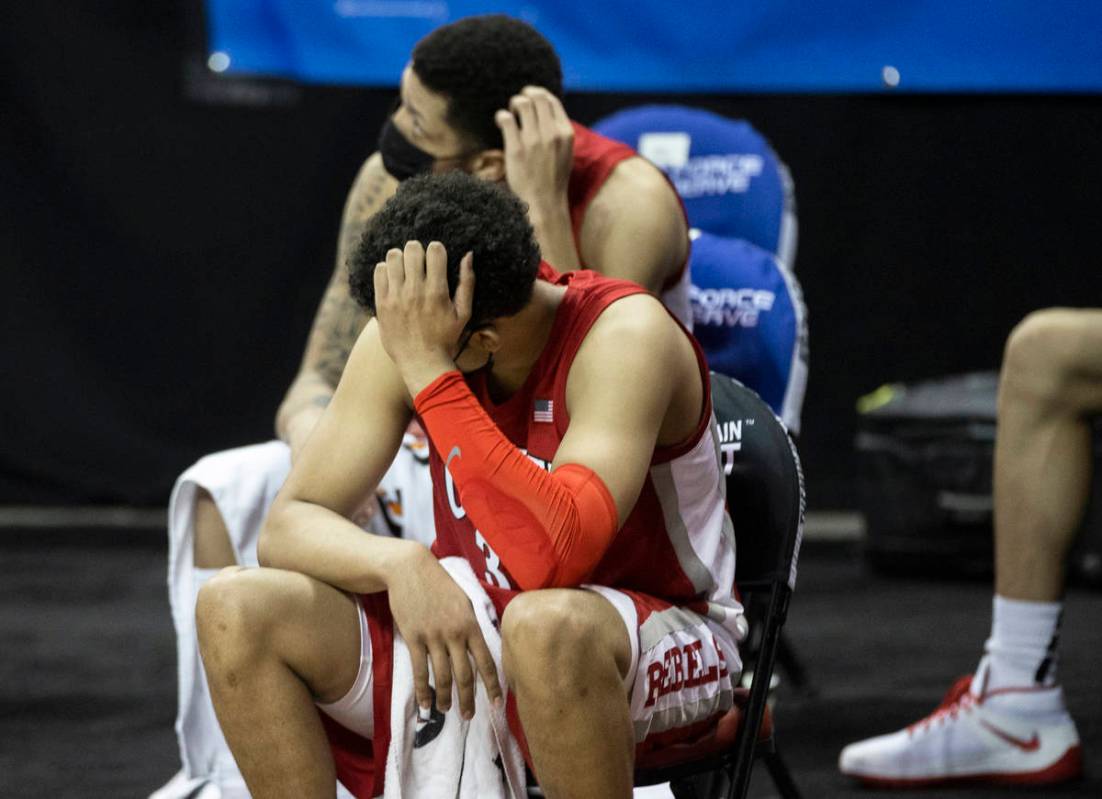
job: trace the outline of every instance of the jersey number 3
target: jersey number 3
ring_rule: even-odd
[[[498,587],[510,588],[509,582],[501,570],[501,563],[500,559],[490,546],[480,531],[474,528],[476,545],[483,555],[485,562],[485,571],[483,575],[485,582]],[[459,501],[458,493],[450,472],[445,467],[445,488],[451,512],[457,520],[465,517],[466,513]]]

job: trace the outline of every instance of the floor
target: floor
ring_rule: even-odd
[[[172,726],[175,710],[173,637],[164,586],[165,558],[163,535],[100,530],[85,535],[42,532],[0,536],[0,797],[144,797],[176,771],[178,760]],[[889,796],[859,789],[840,776],[834,766],[839,748],[846,742],[903,726],[932,710],[955,676],[973,668],[990,620],[990,587],[984,582],[939,581],[871,575],[852,546],[810,547],[804,557],[787,633],[813,680],[813,691],[800,694],[783,682],[777,700],[778,742],[807,798]],[[925,792],[936,797],[1102,797],[1102,597],[1102,593],[1076,590],[1069,595],[1060,671],[1083,740],[1089,778],[1060,791],[970,790]],[[774,796],[764,771],[755,774],[751,796]]]

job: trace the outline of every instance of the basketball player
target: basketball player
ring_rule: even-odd
[[[839,759],[842,772],[875,786],[931,786],[958,782],[1033,785],[1059,783],[1081,775],[1081,754],[1077,729],[1066,708],[1057,673],[1057,643],[1062,614],[1066,559],[1088,499],[1092,468],[1092,416],[1102,412],[1102,310],[1051,309],[1033,313],[1015,328],[1007,342],[1000,382],[994,473],[996,579],[992,629],[975,674],[960,679],[932,715],[903,730],[846,746]]]
[[[205,586],[197,603],[201,648],[220,722],[251,791],[258,796],[332,796],[334,767],[313,701],[338,709],[344,727],[369,727],[375,701],[356,671],[390,656],[360,632],[358,595],[386,591],[395,626],[410,651],[420,704],[429,704],[428,661],[432,662],[439,711],[470,717],[475,667],[493,695],[498,680],[468,601],[422,544],[364,535],[346,519],[386,469],[414,415],[429,435],[437,536],[433,553],[465,557],[501,615],[504,677],[520,714],[513,732],[526,738],[532,765],[548,797],[630,797],[633,746],[678,740],[728,709],[746,621],[733,594],[734,534],[725,507],[706,367],[700,348],[660,303],[637,285],[583,271],[539,281],[540,254],[520,201],[495,185],[457,173],[409,180],[372,221],[351,264],[353,295],[377,316],[357,342],[335,395],[270,511],[259,548],[264,569],[228,569]],[[680,680],[666,674],[671,649],[692,652]],[[369,613],[369,627],[386,621]]]
[[[222,566],[256,563],[256,542],[261,520],[333,394],[350,351],[368,316],[350,296],[346,262],[368,221],[404,178],[420,172],[462,171],[507,186],[525,202],[544,256],[563,272],[583,265],[661,292],[665,302],[688,324],[688,228],[679,198],[661,172],[628,147],[599,136],[569,120],[563,112],[561,67],[551,44],[529,25],[503,15],[466,18],[438,29],[417,44],[401,79],[400,102],[381,133],[378,151],[365,162],[351,188],[342,219],[336,267],[314,321],[300,368],[277,413],[276,430],[280,440],[206,456],[180,477],[170,503],[170,596],[178,641],[179,711],[176,725],[184,769],[154,799],[190,796],[206,781],[221,786],[211,797],[245,795],[212,713],[194,643],[194,609],[197,592]],[[395,532],[428,543],[432,541],[431,499],[415,486],[428,483],[423,443],[410,436],[379,488],[381,512],[370,523],[375,532]],[[368,517],[376,499],[368,497],[356,517]]]

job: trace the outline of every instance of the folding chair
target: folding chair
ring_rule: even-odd
[[[727,118],[709,111],[677,105],[647,105],[625,109],[595,123],[594,131],[632,146],[666,173],[684,202],[691,227],[719,236],[741,238],[777,255],[788,269],[794,268],[797,234],[797,217],[793,184],[789,171],[766,140],[748,121]]]
[[[745,797],[755,757],[761,757],[783,799],[798,799],[801,795],[778,751],[771,716],[766,705],[777,649],[795,581],[805,508],[804,485],[799,459],[789,435],[768,406],[752,391],[732,378],[712,373],[713,404],[720,429],[720,454],[727,478],[727,502],[733,519],[737,546],[736,581],[752,627],[759,627],[761,641],[749,690],[737,689],[735,704],[714,729],[698,741],[661,750],[636,764],[636,786],[669,782],[677,799],[707,799]]]

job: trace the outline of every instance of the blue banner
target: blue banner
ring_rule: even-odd
[[[536,0],[490,3],[468,0],[207,0],[211,69],[232,74],[270,76],[323,84],[395,85],[414,43],[435,27],[475,13],[505,12],[531,22],[552,41],[562,59],[568,89],[608,91],[732,92],[865,92],[891,90],[929,92],[1097,92],[1102,90],[1102,1],[1086,0],[774,0],[770,2],[739,0]]]

